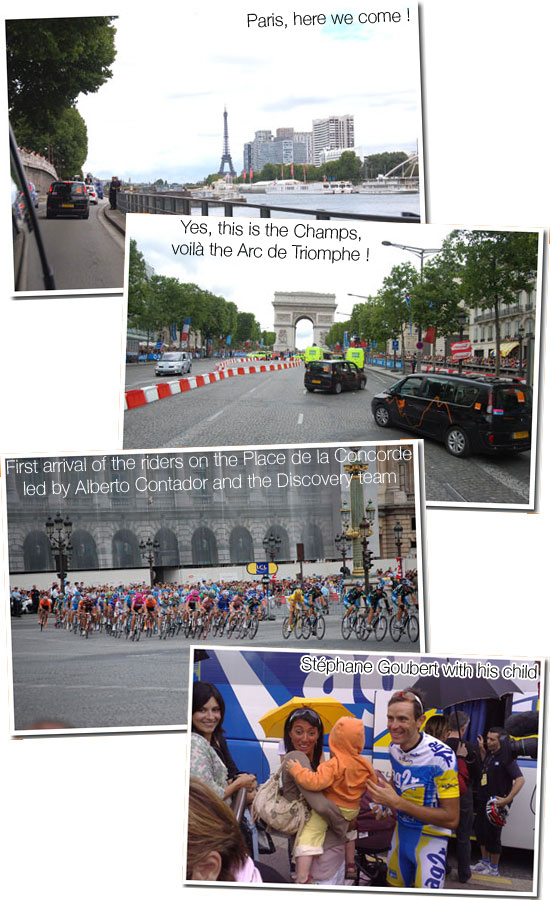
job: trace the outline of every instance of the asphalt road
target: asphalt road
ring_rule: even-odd
[[[298,368],[231,378],[127,411],[124,420],[124,447],[130,449],[268,444],[399,440],[414,437],[414,432],[394,427],[382,429],[375,424],[370,407],[372,396],[384,389],[396,379],[370,368],[366,390],[335,395],[316,392],[310,395],[303,387],[303,368]],[[434,502],[485,504],[526,504],[529,499],[530,459],[527,453],[494,457],[474,455],[465,459],[455,459],[437,441],[425,440],[426,500]],[[156,383],[152,365],[148,372],[141,366],[128,367],[127,386],[138,387]],[[212,370],[215,364],[204,359],[193,366],[193,375]]]
[[[306,652],[324,652],[328,649],[373,652],[418,652],[418,642],[413,646],[405,635],[395,644],[388,634],[384,641],[360,641],[353,637],[345,641],[341,634],[341,616],[336,613],[326,617],[326,634],[321,641],[313,638],[297,640],[293,634],[286,642],[282,636],[282,622],[286,612],[280,609],[275,621],[262,621],[254,640],[217,639],[209,635],[206,641],[185,639],[183,634],[161,641],[155,636],[134,643],[124,638],[117,639],[94,631],[88,639],[55,628],[51,617],[47,628],[40,632],[36,614],[12,620],[12,638],[15,726],[16,730],[33,730],[42,719],[64,722],[64,727],[79,729],[119,727],[129,729],[144,726],[155,727],[187,725],[188,648],[193,644],[205,643],[222,646],[279,648],[284,647],[302,649]]]
[[[48,261],[53,268],[57,290],[75,290],[122,289],[124,265],[124,238],[107,220],[101,211],[108,201],[104,200],[95,205],[90,205],[90,214],[88,220],[66,217],[46,218],[46,203],[40,202],[38,212],[39,224]],[[43,278],[37,254],[33,252],[29,256],[26,290],[43,290]]]

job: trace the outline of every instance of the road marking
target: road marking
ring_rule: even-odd
[[[248,392],[248,393],[252,393],[256,391],[257,389],[257,387],[255,387],[251,388]]]
[[[458,492],[452,485],[447,482],[443,482],[444,485],[450,493],[457,500],[463,502],[470,502],[467,498]]]
[[[502,471],[497,465],[487,462],[477,463],[481,469],[492,478],[528,501],[529,499],[529,485],[526,485],[514,476]]]
[[[207,422],[210,422],[217,418],[220,415],[225,412],[225,409],[221,409],[216,413],[211,416],[205,420],[203,421]]]
[[[298,421],[297,424],[299,425],[303,424],[304,417],[303,413],[300,413],[298,417]]]

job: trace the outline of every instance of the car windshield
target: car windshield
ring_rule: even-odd
[[[184,356],[180,353],[174,352],[171,352],[163,354],[161,361],[180,361]]]
[[[531,414],[532,410],[532,388],[522,385],[501,385],[496,388],[495,393],[494,410],[500,409],[507,413],[512,413]]]

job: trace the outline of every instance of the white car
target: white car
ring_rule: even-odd
[[[96,189],[93,185],[87,185],[86,188],[89,198],[89,202],[92,203],[98,204],[98,197]]]

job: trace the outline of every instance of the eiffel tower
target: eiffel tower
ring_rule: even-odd
[[[237,176],[233,166],[229,147],[227,117],[227,111],[224,107],[224,141],[220,167],[218,174],[223,176],[226,163],[229,169],[229,174],[234,177]]]

